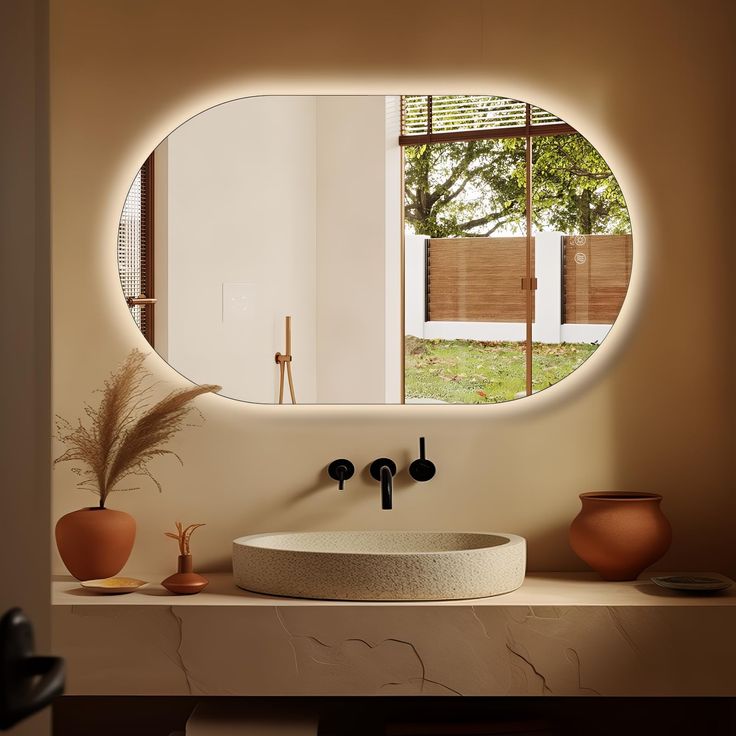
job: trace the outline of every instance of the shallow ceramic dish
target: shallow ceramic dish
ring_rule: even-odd
[[[652,577],[651,580],[659,586],[668,589],[689,592],[715,592],[724,590],[730,587],[734,581],[724,577],[716,577],[697,575],[678,575],[674,576]]]
[[[121,594],[133,592],[138,589],[146,585],[148,581],[125,577],[114,577],[110,578],[82,581],[79,582],[85,589],[102,594]]]

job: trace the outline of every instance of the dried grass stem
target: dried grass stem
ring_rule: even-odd
[[[154,385],[143,385],[151,374],[142,366],[146,355],[134,348],[120,367],[105,381],[98,407],[85,406],[86,424],[80,419],[74,424],[61,417],[57,417],[56,436],[68,449],[53,462],[72,462],[81,463],[71,469],[82,478],[78,485],[99,495],[99,505],[102,509],[110,492],[135,489],[119,487],[121,482],[130,476],[148,476],[161,491],[161,487],[147,465],[153,458],[164,455],[178,455],[166,447],[173,436],[185,426],[185,419],[194,408],[189,403],[199,395],[220,390],[221,386],[205,385],[173,391],[151,406],[151,395]]]

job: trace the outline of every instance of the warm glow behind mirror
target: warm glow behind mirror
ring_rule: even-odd
[[[522,397],[560,381],[594,352],[610,330],[624,299],[631,271],[632,245],[628,212],[614,175],[590,143],[556,116],[522,102],[488,96],[271,96],[240,99],[214,107],[185,122],[155,149],[138,174],[123,208],[118,235],[118,262],[124,293],[134,319],[156,351],[175,369],[196,383],[219,383],[228,397],[258,403],[495,403]]]

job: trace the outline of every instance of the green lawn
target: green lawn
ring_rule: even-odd
[[[509,342],[487,342],[463,340],[422,339],[407,335],[405,343],[406,365],[405,387],[407,399],[416,398],[435,399],[450,403],[476,404],[481,403],[496,403],[514,399],[517,393],[525,390],[525,343]],[[578,343],[546,344],[533,343],[533,390],[541,390],[559,381],[581,365],[597,348],[596,344]]]

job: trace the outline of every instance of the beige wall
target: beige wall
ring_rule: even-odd
[[[284,315],[293,317],[293,368],[298,404],[400,403],[400,217],[398,192],[387,201],[387,189],[400,181],[398,126],[391,136],[393,157],[387,156],[387,99],[383,96],[263,96],[241,98],[209,109],[176,128],[156,149],[154,182],[156,324],[155,349],[177,371],[194,382],[221,384],[223,396],[266,404],[277,403],[279,381],[273,354],[284,349]],[[244,295],[248,310],[229,309],[230,300]]]
[[[317,229],[318,277],[317,300],[318,322],[318,403],[359,404],[385,404],[387,367],[386,340],[387,324],[391,324],[386,311],[387,228],[386,175],[386,99],[377,96],[322,96],[317,98]],[[400,236],[399,213],[393,212],[394,240]],[[395,310],[392,323],[398,328],[400,312]],[[394,359],[390,368],[398,374],[401,366]],[[394,170],[397,179],[400,172],[398,164]]]
[[[186,466],[163,460],[155,467],[165,490],[159,496],[153,488],[112,498],[112,504],[136,515],[140,535],[128,569],[169,571],[176,551],[161,533],[176,520],[207,522],[193,545],[198,564],[209,569],[228,566],[230,539],[243,533],[290,528],[449,528],[511,531],[528,537],[530,569],[583,569],[567,546],[566,528],[578,509],[577,493],[591,489],[638,489],[662,491],[675,536],[663,568],[736,570],[733,542],[733,365],[731,305],[732,223],[720,212],[733,210],[733,178],[720,137],[729,133],[732,11],[727,0],[702,2],[696,12],[689,0],[620,0],[616,4],[575,0],[555,4],[460,0],[452,4],[431,0],[421,10],[382,0],[350,7],[341,2],[273,2],[170,0],[53,0],[51,13],[52,197],[54,264],[54,410],[71,417],[132,346],[144,347],[119,296],[114,251],[117,218],[129,183],[139,162],[166,133],[196,112],[227,99],[263,93],[490,93],[528,100],[559,115],[585,134],[615,170],[631,208],[635,251],[631,290],[618,323],[603,347],[571,378],[529,399],[493,407],[259,407],[210,396],[200,400],[207,424],[180,434],[175,445]],[[393,512],[380,512],[378,488],[361,469],[380,454],[394,457],[401,467]],[[408,481],[405,470],[421,432],[440,471],[434,481],[421,487]],[[89,502],[66,468],[55,471],[54,517]],[[323,469],[338,456],[350,457],[361,470],[339,496]],[[184,381],[154,355],[149,361],[158,379],[180,387]]]
[[[196,382],[222,384],[222,395],[273,404],[278,398],[278,381],[274,353],[284,350],[284,316],[293,316],[295,368],[301,402],[316,403],[317,278],[316,217],[316,102],[313,96],[267,97],[239,99],[194,117],[167,137],[164,167],[156,156],[155,180],[168,180],[166,201],[155,200],[155,223],[165,215],[168,240],[158,241],[159,249],[169,250],[166,271],[155,270],[156,280],[166,280],[166,309],[168,317],[165,346],[156,336],[155,346],[181,374]],[[232,289],[245,290],[248,312],[231,311],[227,305]]]

